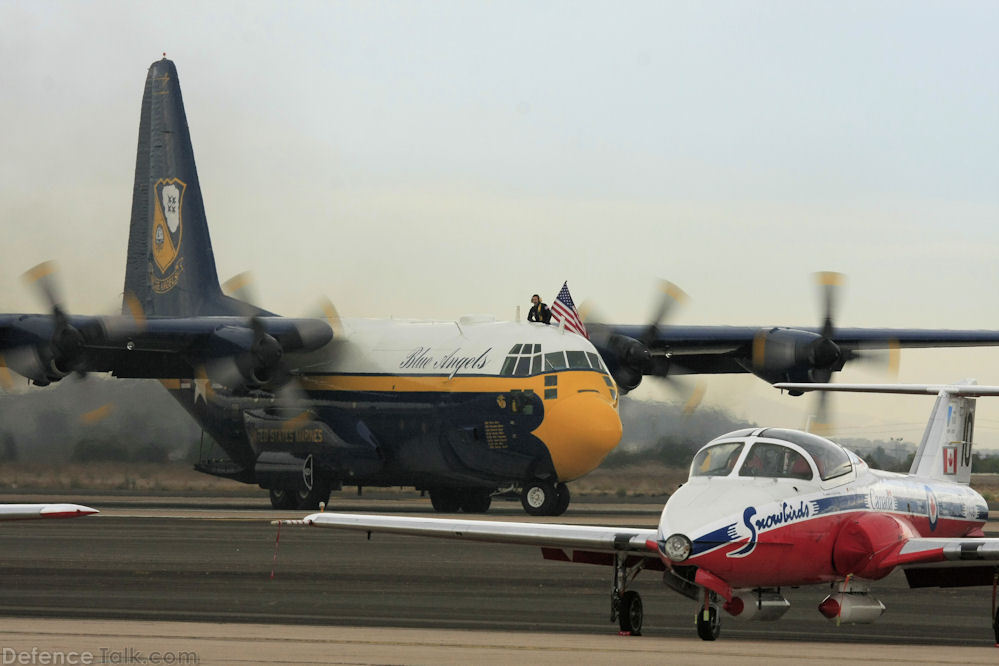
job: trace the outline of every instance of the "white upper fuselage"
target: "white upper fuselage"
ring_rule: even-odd
[[[586,338],[552,325],[523,322],[500,322],[484,316],[467,316],[455,321],[398,320],[394,319],[344,319],[342,338],[333,342],[321,356],[301,369],[310,372],[325,372],[351,374],[387,374],[455,376],[526,376],[553,368],[541,366],[520,371],[515,367],[509,374],[503,372],[504,363],[515,346],[522,346],[515,355],[532,357],[536,351],[523,352],[523,344],[539,345],[537,352],[544,355],[566,351],[597,354],[596,350]],[[601,369],[588,357],[580,359],[573,369]]]

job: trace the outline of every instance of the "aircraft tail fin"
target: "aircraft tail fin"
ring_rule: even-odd
[[[959,392],[942,390],[939,394],[908,473],[923,478],[954,481],[965,484],[970,483],[974,424],[976,400]]]
[[[781,383],[773,385],[779,389],[808,391],[815,390],[881,393],[918,394],[936,394],[937,398],[909,471],[913,475],[929,479],[946,480],[966,484],[970,483],[976,398],[987,396],[999,396],[999,386],[981,386],[974,384],[974,380],[966,380],[961,383],[949,385],[877,384],[823,384]]]
[[[257,309],[223,294],[219,284],[193,151],[176,69],[173,62],[164,58],[153,63],[148,70],[142,102],[122,310],[126,314],[133,312],[137,302],[146,316],[244,315]]]

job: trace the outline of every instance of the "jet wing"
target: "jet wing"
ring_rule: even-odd
[[[891,384],[807,383],[803,384],[795,383],[776,383],[773,387],[784,390],[849,392],[895,394],[936,395],[942,392],[970,397],[999,396],[999,386],[993,386],[956,384],[952,385],[936,384]]]
[[[352,530],[371,533],[376,532],[468,540],[484,542],[540,546],[544,548],[577,549],[601,553],[621,553],[659,559],[656,547],[657,531],[653,529],[514,522],[487,521],[337,513],[317,513],[306,516],[302,521],[280,521],[283,523]]]
[[[885,565],[902,566],[906,568],[944,566],[948,568],[959,567],[977,567],[991,562],[999,567],[999,538],[914,538],[907,541],[893,558],[886,558]]]
[[[53,503],[51,504],[0,504],[0,521],[79,517],[99,513],[96,509],[76,504]]]
[[[908,540],[893,556],[886,558],[886,564],[902,567],[909,585],[913,588],[982,586],[995,585],[999,579],[999,538],[916,538]]]

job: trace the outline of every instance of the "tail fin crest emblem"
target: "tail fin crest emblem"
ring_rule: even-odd
[[[153,291],[160,294],[168,292],[175,287],[183,270],[183,260],[180,254],[181,243],[183,234],[183,200],[187,185],[177,178],[158,179],[153,186],[155,200],[152,231],[153,248],[152,249],[153,261],[150,267]]]

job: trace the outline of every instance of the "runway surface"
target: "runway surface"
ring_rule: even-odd
[[[409,635],[435,642],[427,630],[459,635],[446,640],[483,646],[478,661],[489,661],[496,645],[541,646],[539,636],[582,634],[595,640],[613,640],[614,649],[634,650],[637,662],[648,648],[633,647],[631,642],[681,638],[702,649],[694,634],[695,603],[665,589],[655,572],[642,572],[632,587],[642,593],[646,612],[644,638],[621,639],[609,618],[611,570],[606,567],[545,561],[536,547],[492,545],[377,534],[369,541],[360,533],[283,526],[274,565],[276,528],[269,523],[274,518],[300,518],[303,512],[282,512],[246,507],[245,500],[130,500],[90,497],[85,502],[103,510],[100,516],[65,521],[10,523],[0,526],[2,557],[0,616],[13,617],[245,623],[285,625],[279,632],[304,631],[287,625],[320,625],[320,637],[335,633],[344,640],[372,629],[372,647],[393,642],[377,629],[405,628],[423,630]],[[820,616],[815,607],[828,592],[821,587],[786,590],[793,608],[777,623],[742,623],[725,616],[716,650],[786,650],[775,645],[803,641],[863,644],[920,645],[915,658],[935,661],[955,654],[949,646],[977,647],[986,663],[997,661],[990,621],[991,589],[909,590],[901,573],[876,583],[873,591],[889,611],[876,624],[839,627]],[[563,522],[655,526],[659,504],[575,504]],[[356,500],[336,504],[344,510],[394,512],[425,508],[424,502]],[[505,520],[527,520],[517,505],[502,502],[488,517]],[[470,639],[468,631],[513,632],[516,639]],[[0,648],[23,634],[10,633],[11,619],[0,619]],[[578,661],[571,653],[533,654],[532,661]],[[217,637],[245,631],[244,626],[225,625],[209,635]],[[741,641],[763,641],[773,646],[748,648]],[[387,662],[436,661],[415,657],[383,660]],[[62,624],[52,630],[53,636],[68,632]],[[522,659],[507,651],[505,661]],[[787,648],[800,656],[800,646]]]

